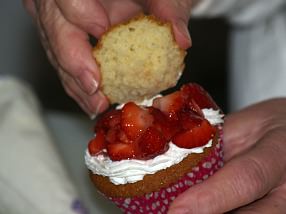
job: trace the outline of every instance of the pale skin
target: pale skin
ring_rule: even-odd
[[[169,213],[180,214],[187,213],[210,214],[224,213],[233,210],[233,213],[237,213],[250,214],[255,213],[264,214],[280,214],[285,213],[286,207],[286,107],[286,99],[279,99],[269,100],[249,107],[238,112],[231,114],[225,118],[224,131],[224,152],[225,166],[204,182],[191,188],[179,196],[174,202],[170,208]]]
[[[226,212],[232,210],[236,213],[285,213],[286,205],[286,99],[277,99],[263,102],[227,116],[224,127],[224,142],[225,166],[206,181],[191,188],[177,198],[170,207],[169,213],[179,214],[184,213],[213,214]],[[88,34],[98,38],[112,25],[123,21],[141,12],[146,12],[155,15],[161,19],[171,21],[177,43],[184,49],[191,47],[191,40],[187,28],[191,7],[198,1],[182,0],[69,0],[23,0],[25,6],[35,21],[39,30],[42,43],[49,59],[56,69],[66,91],[81,107],[91,117],[105,110],[109,105],[108,101],[99,89],[100,81],[100,73],[91,53],[92,47],[88,40]]]
[[[86,0],[23,0],[25,6],[28,11],[36,22],[44,48],[49,59],[58,72],[64,88],[68,95],[72,97],[81,107],[86,113],[93,117],[104,110],[109,106],[108,101],[99,89],[100,81],[100,74],[99,69],[92,56],[92,47],[89,42],[88,37],[88,33],[98,39],[110,26],[126,20],[140,13],[147,12],[172,23],[177,43],[184,49],[191,47],[191,40],[188,31],[187,26],[190,15],[191,1],[185,0],[178,1],[174,0],[167,1],[163,0]]]

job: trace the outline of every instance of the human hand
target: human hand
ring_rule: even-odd
[[[146,12],[172,22],[176,40],[181,47],[185,49],[191,46],[191,42],[187,28],[191,4],[191,0],[173,0],[169,1],[159,0],[88,0],[84,1],[76,0],[52,0],[48,1],[40,0],[23,0],[25,7],[34,19],[37,25],[42,43],[49,59],[58,72],[64,88],[67,93],[78,103],[85,112],[92,116],[105,110],[108,106],[108,102],[106,98],[98,88],[100,81],[100,74],[99,69],[94,60],[92,54],[92,48],[89,42],[89,35],[98,38],[112,25],[126,20],[141,12]]]
[[[285,213],[286,207],[286,104],[286,99],[275,99],[256,104],[236,113],[231,114],[226,117],[224,127],[224,140],[225,166],[212,176],[202,183],[194,186],[176,198],[170,208],[169,213],[174,213],[178,214],[187,213],[211,214],[222,213],[230,211],[234,213],[270,213],[272,214]]]

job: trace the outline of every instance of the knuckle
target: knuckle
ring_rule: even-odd
[[[248,157],[245,161],[245,163],[241,166],[246,166],[242,168],[240,173],[238,173],[238,184],[236,190],[238,195],[242,197],[246,195],[251,199],[249,200],[254,200],[261,197],[266,194],[269,190],[268,188],[269,184],[269,176],[267,176],[267,174],[264,169],[263,163],[262,163],[254,158]]]
[[[84,15],[86,10],[85,7],[86,4],[79,0],[72,0],[68,1],[64,0],[57,0],[57,2],[62,12],[67,18],[73,22],[78,22],[79,19]]]

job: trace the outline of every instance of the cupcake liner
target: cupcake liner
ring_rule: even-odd
[[[156,192],[149,193],[139,197],[125,198],[121,198],[109,197],[124,213],[129,214],[146,213],[150,214],[152,213],[157,214],[161,213],[162,214],[167,213],[169,206],[174,199],[180,194],[189,188],[196,184],[200,183],[207,178],[212,175],[220,168],[223,166],[222,133],[222,129],[223,128],[219,127],[220,136],[217,144],[213,151],[203,160],[199,162],[197,166],[192,168],[193,169],[182,178],[175,183],[166,188],[163,188]]]

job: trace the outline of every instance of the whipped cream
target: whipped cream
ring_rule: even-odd
[[[137,105],[144,106],[152,106],[153,101],[155,98],[162,97],[162,96],[163,95],[160,94],[156,95],[149,99],[146,98],[140,102],[136,102]],[[119,104],[121,105],[116,106],[116,109],[122,109],[123,107],[126,103],[122,103],[124,104]]]
[[[118,161],[113,161],[108,157],[103,155],[91,156],[87,149],[85,156],[85,162],[87,166],[93,173],[109,177],[110,181],[116,185],[129,183],[133,183],[143,179],[144,175],[149,174],[153,174],[160,170],[165,169],[173,165],[178,163],[184,159],[187,155],[194,153],[202,153],[205,148],[212,146],[212,139],[206,145],[199,147],[188,149],[178,147],[170,141],[169,144],[169,149],[163,154],[157,156],[153,159],[146,160],[142,160],[130,159]],[[223,115],[219,113],[219,110],[207,109],[202,109],[206,119],[213,125],[217,125],[223,123]]]
[[[223,119],[224,115],[222,113],[221,115],[219,110],[215,110],[211,108],[212,109],[202,109],[202,111],[204,115],[204,116],[210,123],[210,124],[214,125],[218,125],[223,123],[224,122]]]

